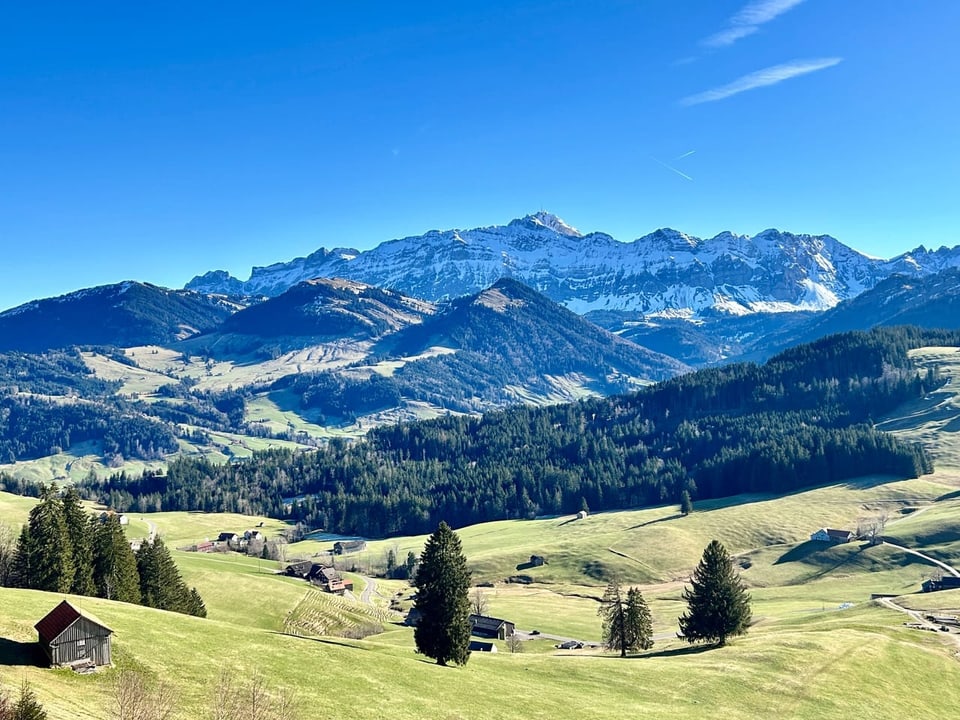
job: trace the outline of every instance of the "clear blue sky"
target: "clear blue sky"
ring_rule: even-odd
[[[37,2],[3,4],[0,51],[0,308],[93,285],[135,278],[177,288],[203,270],[224,268],[245,279],[252,265],[286,260],[324,246],[371,247],[381,241],[434,229],[499,224],[545,207],[584,231],[601,230],[627,241],[664,226],[707,238],[725,229],[752,235],[767,227],[831,235],[871,255],[889,257],[918,245],[960,244],[960,3],[955,0],[576,0],[401,2]]]

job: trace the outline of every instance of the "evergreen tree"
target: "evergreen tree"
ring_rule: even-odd
[[[723,545],[714,539],[706,548],[691,580],[691,588],[684,588],[683,598],[688,604],[688,610],[679,620],[681,632],[688,642],[707,641],[723,647],[728,637],[745,634],[751,619],[750,598],[741,579],[734,569],[732,560]]]
[[[614,579],[609,582],[597,613],[602,619],[602,636],[605,647],[611,650],[619,650],[622,657],[626,657],[627,651],[632,651],[652,648],[652,623],[649,611],[640,591],[632,587],[624,598],[618,580]]]
[[[681,492],[680,509],[682,514],[686,516],[693,512],[693,503],[689,491],[685,489]]]
[[[11,573],[12,577],[12,586],[26,588],[32,587],[33,577],[33,569],[32,551],[33,547],[28,524],[24,524],[21,528],[15,551]]]
[[[649,650],[653,645],[652,617],[648,606],[639,588],[632,588],[627,592],[626,613],[627,626],[631,629],[632,648],[636,650]]]
[[[421,556],[415,582],[417,593],[415,608],[419,613],[419,620],[414,633],[417,651],[436,660],[439,665],[446,665],[449,661],[463,666],[469,658],[469,640],[471,632],[469,591],[470,575],[461,547],[460,539],[445,522],[441,521],[437,529],[428,539]]]
[[[201,598],[195,589],[188,589],[183,580],[169,550],[161,538],[156,538],[151,542],[144,542],[136,554],[136,561],[140,579],[140,589],[142,604],[159,609],[193,615],[206,616],[206,610]]]
[[[48,715],[38,700],[26,680],[23,680],[19,696],[17,702],[12,707],[11,720],[47,720]]]
[[[55,487],[51,485],[43,488],[40,502],[31,509],[29,517],[29,529],[27,550],[30,561],[30,588],[67,594],[72,589],[74,575],[73,554],[72,545],[63,513],[63,506]]]
[[[92,536],[88,513],[84,511],[79,496],[74,487],[70,486],[63,495],[61,500],[64,519],[72,548],[72,561],[74,569],[74,576],[70,591],[74,594],[92,596],[96,594],[96,590],[93,576],[93,559]]]
[[[93,554],[94,580],[97,596],[109,599],[137,604],[141,602],[140,585],[136,559],[117,516],[110,516],[102,522],[95,518],[91,522],[93,529]]]

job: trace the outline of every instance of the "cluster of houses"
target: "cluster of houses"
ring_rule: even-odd
[[[262,532],[256,529],[250,529],[242,533],[228,532],[221,532],[216,540],[206,540],[199,542],[194,545],[180,549],[190,551],[205,553],[234,551],[243,552],[247,550],[251,542],[264,541],[265,537]]]
[[[284,570],[284,575],[303,579],[331,593],[342,595],[347,591],[353,591],[353,583],[349,580],[345,580],[336,568],[307,560],[288,564]]]

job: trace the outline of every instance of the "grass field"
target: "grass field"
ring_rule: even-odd
[[[304,702],[304,717],[339,718],[348,713],[374,718],[551,718],[580,715],[596,718],[803,718],[817,719],[943,717],[943,709],[960,705],[958,644],[946,635],[905,628],[906,616],[870,601],[871,593],[898,594],[900,605],[926,612],[960,614],[960,591],[918,594],[920,582],[934,571],[928,562],[890,546],[856,542],[830,548],[808,540],[810,533],[823,526],[854,528],[860,520],[886,515],[885,537],[953,564],[960,564],[960,455],[953,429],[954,388],[960,392],[960,356],[942,349],[921,351],[922,362],[936,362],[954,382],[883,422],[887,430],[926,444],[938,460],[937,474],[914,480],[871,477],[779,497],[752,495],[699,503],[688,518],[678,515],[676,506],[594,514],[580,521],[565,517],[489,523],[458,530],[475,582],[484,582],[489,614],[511,619],[519,628],[588,641],[599,639],[598,599],[612,574],[641,587],[653,614],[655,632],[664,636],[649,653],[623,661],[599,650],[557,651],[549,638],[528,642],[523,653],[475,654],[465,668],[441,668],[414,653],[412,630],[397,624],[387,602],[397,592],[408,607],[410,589],[400,581],[377,581],[379,594],[374,605],[324,594],[297,580],[276,575],[277,564],[230,554],[173,553],[184,579],[202,593],[210,616],[204,620],[90,598],[76,599],[116,631],[113,650],[118,668],[134,667],[174,684],[180,696],[177,719],[207,718],[213,679],[223,667],[243,678],[259,668],[272,688],[293,688]],[[0,588],[0,682],[9,689],[28,679],[53,718],[108,718],[115,668],[84,677],[37,666],[33,626],[62,596]],[[691,648],[674,637],[685,583],[704,546],[716,537],[730,549],[751,592],[754,623],[748,634],[722,649]],[[144,536],[154,526],[172,547],[259,525],[268,538],[286,529],[281,521],[237,515],[194,513],[131,513],[130,536]],[[339,559],[340,565],[379,566],[390,548],[401,558],[422,551],[423,536],[370,541],[365,552]],[[23,522],[34,501],[0,493],[0,521],[16,526]],[[329,550],[333,542],[308,541],[289,546],[288,557]],[[547,557],[547,566],[525,567],[532,553]],[[362,634],[378,625],[384,631],[357,641],[341,634]],[[352,575],[359,598],[364,579]],[[503,580],[524,575],[530,584]]]

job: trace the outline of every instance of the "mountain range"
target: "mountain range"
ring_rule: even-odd
[[[829,235],[796,234],[769,229],[752,236],[724,232],[705,240],[670,229],[661,229],[631,242],[621,242],[602,232],[583,234],[553,214],[539,212],[503,225],[467,230],[431,231],[423,235],[388,241],[366,251],[346,248],[320,249],[304,258],[253,268],[250,278],[244,282],[223,271],[211,271],[192,279],[186,287],[203,293],[277,296],[301,281],[320,276],[351,279],[432,302],[479,293],[504,276],[517,279],[581,315],[594,311],[638,313],[648,318],[675,318],[692,320],[797,311],[823,311],[856,296],[894,274],[920,277],[960,265],[960,247],[930,251],[922,246],[890,260],[874,259],[849,247]]]

